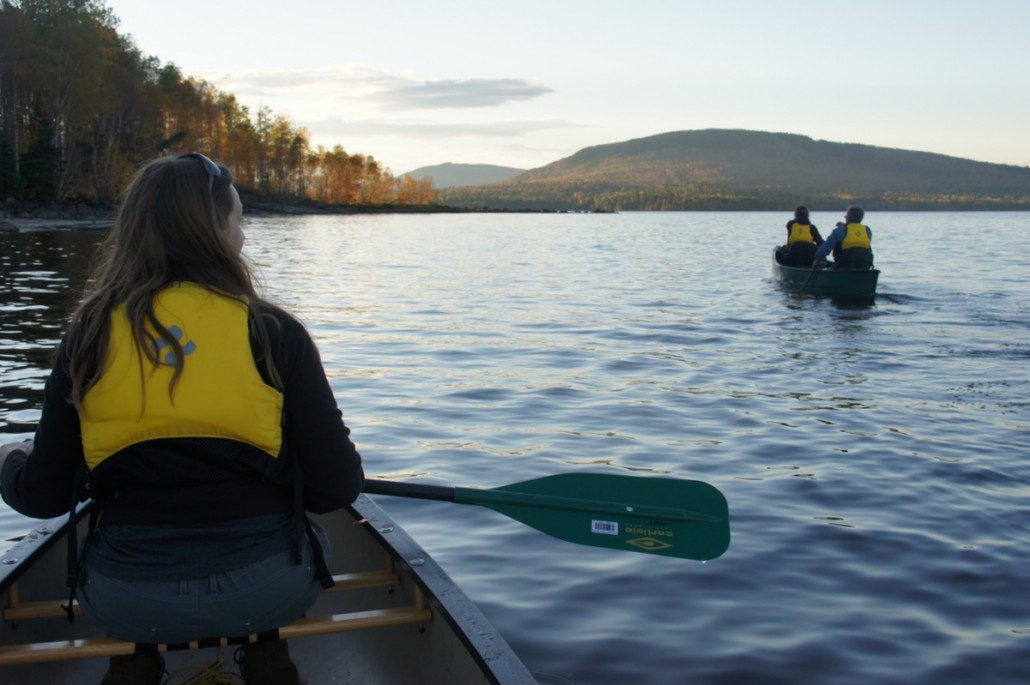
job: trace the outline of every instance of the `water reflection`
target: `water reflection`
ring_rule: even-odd
[[[866,309],[875,306],[876,296],[848,296],[834,295],[829,298],[832,303],[838,308],[846,310],[857,310]]]
[[[943,214],[932,217],[941,239],[922,242],[929,219],[916,213],[892,214],[877,256],[891,280],[870,307],[781,293],[764,275],[745,268],[768,262],[760,240],[697,261],[697,244],[727,230],[750,232],[766,219],[755,213],[274,218],[250,222],[246,253],[262,264],[268,294],[301,316],[319,345],[331,384],[371,474],[486,487],[575,470],[706,480],[720,487],[732,504],[735,544],[731,552],[705,568],[642,555],[613,555],[548,539],[492,513],[400,499],[386,503],[394,517],[454,576],[537,673],[563,673],[576,682],[797,682],[815,671],[826,685],[860,682],[1030,682],[1023,621],[1028,614],[1026,556],[1028,462],[1025,455],[1030,383],[1020,372],[1029,356],[1024,254],[969,254],[961,240],[974,229],[1023,238],[1030,221],[1013,222],[1013,214]],[[66,270],[83,262],[97,236],[36,235],[32,246],[21,236],[0,238],[0,380],[4,385],[0,430],[25,430],[32,425],[51,350],[82,281]],[[1003,274],[995,279],[957,281],[937,253],[952,244],[967,265]],[[0,507],[0,530],[21,533],[30,525]],[[781,222],[775,216],[768,239],[779,238]],[[901,646],[885,660],[882,644]]]
[[[53,356],[68,318],[80,298],[89,264],[104,234],[94,232],[37,232],[0,236],[0,442],[32,432],[38,419],[43,386],[50,369]]]
[[[837,308],[843,310],[863,310],[876,306],[876,300],[880,295],[865,296],[851,295],[828,295],[809,293],[801,293],[776,284],[782,295],[782,300],[786,308],[793,310],[805,310],[811,307],[813,303],[828,301]],[[904,296],[893,296],[895,300]]]

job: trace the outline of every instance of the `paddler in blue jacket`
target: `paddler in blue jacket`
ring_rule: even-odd
[[[861,223],[864,217],[864,210],[856,204],[847,208],[844,222],[838,222],[835,229],[821,245],[816,253],[812,268],[816,268],[832,249],[834,260],[833,268],[845,270],[867,270],[873,268],[873,253],[871,249],[872,232],[869,227]]]
[[[197,153],[150,161],[134,177],[95,268],[90,288],[72,319],[44,389],[42,413],[33,442],[0,447],[0,492],[9,506],[28,516],[47,519],[68,511],[70,504],[91,496],[99,514],[69,579],[87,615],[110,635],[156,648],[113,658],[103,684],[158,685],[165,670],[155,644],[267,633],[301,616],[331,581],[328,538],[305,514],[329,512],[350,504],[364,488],[362,466],[310,336],[298,320],[256,294],[248,263],[243,257],[242,206],[229,169]],[[247,683],[297,684],[299,677],[284,641],[272,639],[242,646],[242,673]]]

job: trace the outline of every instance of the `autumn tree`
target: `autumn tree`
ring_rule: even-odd
[[[371,156],[346,153],[342,147],[311,149],[309,132],[263,106],[254,115],[230,93],[222,92],[208,82],[183,75],[174,64],[162,65],[157,58],[143,54],[128,38],[119,34],[114,14],[100,0],[0,0],[0,201],[10,195],[33,200],[113,199],[139,165],[157,155],[200,150],[234,170],[238,187],[254,196],[290,200],[306,198],[329,203],[420,203],[435,195],[432,189],[399,182]]]

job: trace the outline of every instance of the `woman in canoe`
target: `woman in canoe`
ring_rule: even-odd
[[[786,223],[787,235],[787,242],[778,250],[778,261],[786,266],[811,267],[817,249],[824,242],[816,226],[810,222],[809,209],[805,206],[801,205],[795,208],[794,217]]]
[[[77,580],[70,578],[85,612],[110,635],[146,645],[271,632],[302,615],[330,580],[326,560],[330,553],[324,533],[308,521],[305,512],[326,513],[351,503],[364,488],[361,461],[344,424],[315,347],[302,323],[256,294],[248,264],[243,258],[242,206],[229,170],[196,153],[150,161],[131,181],[113,229],[102,248],[89,289],[72,319],[45,387],[42,414],[33,443],[0,450],[0,489],[7,504],[30,517],[49,518],[69,511],[69,504],[92,497],[100,513],[79,557]],[[247,683],[296,683],[299,678],[284,641],[269,639],[242,648],[242,670]],[[164,662],[154,649],[112,659],[105,683],[160,683]]]

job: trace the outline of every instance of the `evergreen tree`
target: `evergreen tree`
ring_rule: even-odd
[[[60,151],[53,142],[54,129],[49,119],[39,114],[34,119],[28,149],[20,158],[20,196],[25,199],[36,201],[51,201],[57,198],[57,186],[60,168]]]
[[[6,136],[0,136],[0,202],[16,196],[18,189],[18,180],[17,155],[13,146]]]

